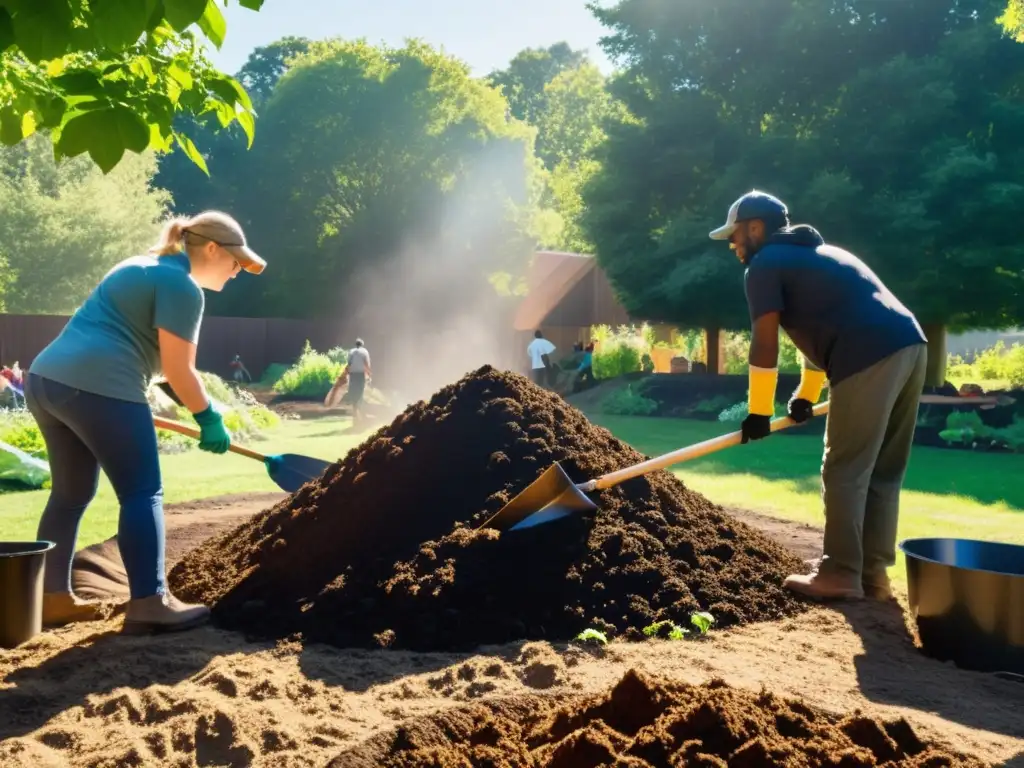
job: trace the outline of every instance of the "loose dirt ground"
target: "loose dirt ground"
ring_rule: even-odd
[[[999,766],[1024,766],[1024,685],[968,672],[924,658],[914,646],[899,604],[866,603],[836,609],[820,608],[791,619],[712,633],[705,641],[620,643],[595,651],[545,643],[516,643],[463,654],[341,650],[296,642],[248,643],[243,636],[209,627],[177,636],[134,638],[119,636],[120,618],[46,632],[20,649],[0,652],[0,766],[113,766],[138,765],[319,766],[402,723],[483,699],[599,692],[616,683],[629,668],[695,684],[719,675],[731,684],[754,690],[762,688],[841,714],[860,709],[886,718],[905,716],[922,738],[942,741]],[[207,536],[229,528],[279,498],[277,494],[228,498],[169,508],[167,518],[170,561]],[[736,513],[806,559],[818,555],[820,531],[749,513]]]

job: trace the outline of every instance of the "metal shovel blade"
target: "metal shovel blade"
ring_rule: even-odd
[[[559,463],[555,463],[481,526],[481,528],[493,528],[504,531],[523,529],[554,520],[575,513],[596,510],[597,506],[583,493],[576,486]]]
[[[329,462],[302,455],[292,454],[271,455],[265,458],[265,464],[270,478],[283,490],[289,493],[294,493],[305,484],[321,477],[329,466]]]

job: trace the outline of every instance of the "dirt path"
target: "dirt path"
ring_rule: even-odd
[[[197,501],[165,505],[166,561],[168,569],[184,554],[209,538],[236,527],[241,521],[275,504],[288,495],[280,492],[234,494]],[[115,536],[105,541],[76,552],[72,581],[73,587],[77,594],[90,599],[128,599],[127,578]]]
[[[322,765],[356,745],[413,718],[434,714],[485,697],[513,697],[537,693],[560,695],[603,690],[634,668],[694,683],[718,676],[734,685],[794,696],[833,712],[849,712],[858,708],[885,717],[905,716],[922,736],[953,743],[997,765],[1024,767],[1024,685],[961,670],[924,658],[914,647],[900,605],[866,603],[837,610],[820,608],[793,619],[714,633],[704,641],[621,643],[593,652],[561,644],[531,643],[485,648],[472,655],[343,650],[285,641],[276,645],[247,643],[244,637],[209,627],[178,636],[137,639],[118,635],[119,618],[47,632],[20,649],[0,653],[0,766],[224,765],[289,767]],[[168,510],[168,537],[176,554],[275,502],[276,493],[176,506]],[[821,532],[744,511],[741,519],[772,534],[804,558],[817,557]]]

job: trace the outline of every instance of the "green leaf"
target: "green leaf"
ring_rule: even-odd
[[[92,15],[91,23],[100,42],[105,47],[118,51],[136,43],[144,32],[156,6],[156,0],[90,0],[90,8]]]
[[[207,0],[163,0],[166,19],[176,31],[183,31],[189,26],[198,22],[203,16],[207,6]]]
[[[210,175],[207,166],[206,162],[199,150],[188,136],[175,132],[174,135],[175,140],[185,153],[188,158],[194,163],[208,176]]]
[[[151,123],[149,127],[150,129],[150,140],[149,147],[157,151],[166,152],[171,150],[173,146],[173,136],[169,130],[165,130],[164,127],[157,123]]]
[[[103,108],[73,114],[62,126],[58,149],[63,155],[72,157],[87,151],[92,159],[107,174],[122,159],[125,149],[138,153],[144,151],[150,143],[150,128],[135,112],[121,105],[114,105]]]
[[[715,620],[712,614],[705,612],[698,612],[691,615],[691,622],[698,630],[701,634],[705,634],[711,627]]]
[[[12,106],[7,106],[0,110],[0,142],[7,146],[14,146],[33,133],[36,128],[36,120],[30,111],[20,115]]]
[[[239,81],[231,76],[226,78],[234,89],[238,97],[238,101],[246,110],[253,111],[253,105],[249,95]]]
[[[15,32],[11,17],[6,8],[0,6],[0,53],[16,43]]]
[[[70,95],[97,95],[103,92],[103,87],[99,77],[95,71],[83,69],[65,71],[64,73],[53,78],[51,82],[56,86]]]
[[[137,77],[146,79],[148,83],[153,83],[157,80],[155,72],[149,59],[143,56],[139,56],[132,60],[129,65],[130,71]]]
[[[51,97],[41,97],[37,98],[34,106],[35,110],[41,119],[40,125],[45,128],[55,128],[62,123],[63,117],[68,105],[64,98],[57,96]]]
[[[265,0],[239,0],[239,4],[243,7],[255,11],[259,11]]]
[[[215,0],[208,0],[205,10],[198,23],[200,28],[206,36],[214,45],[219,50],[222,46],[225,38],[226,30],[226,21]]]
[[[605,633],[592,628],[588,628],[578,634],[575,638],[577,641],[584,642],[595,642],[604,645],[608,643],[607,637]]]
[[[67,0],[32,0],[19,3],[17,13],[12,20],[16,43],[27,58],[33,63],[38,64],[46,60],[60,57],[66,53],[72,37],[72,29],[74,14]]]
[[[167,69],[168,74],[181,85],[184,90],[192,90],[194,82],[191,74],[177,62],[173,62]]]
[[[206,83],[209,90],[215,94],[225,103],[232,106],[239,101],[238,94],[227,78],[214,76],[206,78]]]
[[[236,118],[241,126],[247,137],[248,142],[247,149],[251,149],[254,140],[255,130],[255,119],[251,112],[245,111],[237,114]]]

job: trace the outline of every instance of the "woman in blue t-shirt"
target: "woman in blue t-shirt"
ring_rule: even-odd
[[[71,568],[80,520],[97,490],[100,468],[108,476],[120,503],[118,543],[131,587],[124,631],[140,633],[186,629],[207,621],[209,608],[184,604],[171,595],[166,586],[162,488],[156,433],[146,394],[152,378],[161,372],[201,428],[200,449],[216,453],[226,452],[231,440],[195,369],[196,350],[204,307],[203,289],[219,291],[243,269],[259,275],[267,264],[248,247],[241,226],[228,215],[210,210],[192,218],[177,218],[168,223],[148,256],[132,257],[118,264],[104,277],[54,341],[33,362],[26,377],[25,398],[45,440],[51,469],[52,489],[39,525],[37,538],[57,543],[47,558],[44,581],[43,621],[50,626],[102,617],[102,606],[77,599],[71,589]]]

